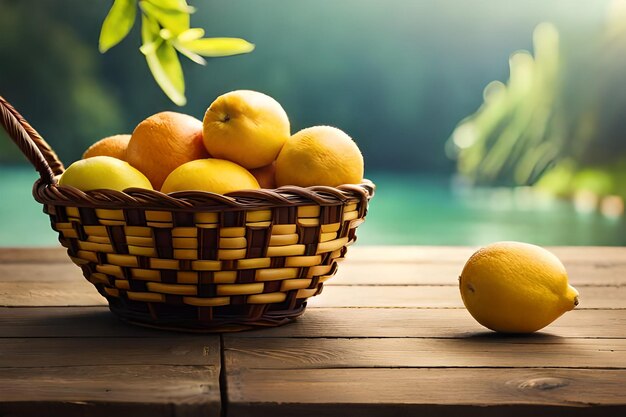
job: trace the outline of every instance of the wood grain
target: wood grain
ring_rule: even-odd
[[[304,315],[293,323],[276,328],[251,331],[228,335],[232,337],[253,338],[292,337],[324,338],[329,337],[384,337],[463,338],[471,336],[494,334],[476,322],[465,309],[380,309],[308,308]],[[541,330],[538,334],[580,338],[626,338],[626,310],[575,310],[565,314],[547,327]],[[3,316],[0,311],[0,323]]]
[[[224,364],[227,369],[255,368],[278,369],[377,368],[400,367],[524,367],[607,368],[618,369],[626,368],[626,339],[568,339],[544,335],[532,335],[523,337],[488,334],[456,339],[376,338],[342,339],[268,338],[240,338],[224,335]]]
[[[151,416],[173,416],[198,415],[216,417],[220,415],[220,394],[218,382],[219,367],[212,365],[200,366],[142,365],[60,366],[19,368],[0,368],[0,415],[13,416],[31,415],[36,416],[116,416],[120,417]]]
[[[348,415],[391,416],[417,415],[424,416],[526,416],[530,415],[553,416],[614,416],[623,414],[626,409],[626,399],[623,388],[626,382],[626,370],[535,369],[448,369],[338,369],[232,370],[227,374],[229,417],[291,415],[304,417],[313,416],[344,416]]]

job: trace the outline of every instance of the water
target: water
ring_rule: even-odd
[[[366,222],[358,230],[359,245],[480,245],[499,240],[518,240],[544,245],[626,245],[626,223],[622,217],[609,218],[595,212],[585,213],[577,212],[569,202],[554,199],[524,190],[494,189],[473,191],[453,186],[448,178],[404,174],[374,173],[369,176],[377,185],[376,195],[372,201]],[[41,206],[32,199],[31,189],[37,175],[32,168],[1,166],[0,173],[0,246],[43,246],[58,245],[56,234],[51,230],[48,218],[42,211]]]

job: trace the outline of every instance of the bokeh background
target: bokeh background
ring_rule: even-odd
[[[107,135],[130,132],[144,117],[166,109],[185,112],[200,118],[215,96],[234,89],[256,89],[275,97],[289,113],[293,132],[312,125],[329,124],[342,128],[355,139],[365,155],[367,176],[379,186],[366,222],[359,230],[359,244],[481,245],[496,240],[519,240],[545,245],[626,245],[626,228],[623,212],[626,183],[626,17],[624,1],[598,0],[575,2],[568,0],[340,0],[198,0],[188,2],[199,9],[192,17],[192,26],[205,28],[208,36],[241,36],[257,45],[252,54],[210,60],[205,68],[183,59],[189,103],[181,109],[172,104],[156,85],[139,50],[140,38],[137,26],[123,42],[102,56],[97,49],[100,26],[112,1],[53,0],[0,0],[0,92],[38,129],[68,166],[92,143]],[[30,193],[36,175],[8,138],[0,131],[0,246],[55,245],[57,239]]]

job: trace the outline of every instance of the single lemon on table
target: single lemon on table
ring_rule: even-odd
[[[110,156],[124,161],[126,157],[126,151],[131,135],[125,134],[121,134],[119,135],[109,136],[98,141],[89,147],[85,152],[81,158],[85,159],[96,156]]]
[[[160,189],[167,176],[177,167],[187,162],[198,159],[208,158],[209,156],[202,142],[202,122],[191,116],[175,112],[165,111],[151,116],[141,122],[134,130],[128,145],[126,156],[126,161],[146,175],[156,189]]]
[[[347,184],[358,184],[363,180],[364,166],[363,157],[356,143],[342,130],[328,126],[316,126],[301,130],[292,136],[284,145],[276,161],[276,183],[279,187],[285,185],[293,185],[305,187],[317,185],[336,186]]]
[[[470,257],[464,267],[459,280],[461,296],[468,311],[482,325],[495,331],[507,333],[530,333],[545,327],[566,312],[578,305],[578,291],[568,284],[568,277],[564,266],[556,256],[544,248],[530,244],[518,242],[497,242],[480,249]]]
[[[109,156],[95,156],[90,158],[77,161],[70,165],[59,178],[59,184],[72,186],[81,190],[86,191],[100,189],[107,189],[121,191],[132,187],[149,189],[153,189],[151,184],[146,176],[126,162]]]
[[[276,100],[269,96],[259,92],[248,90],[236,90],[220,96],[208,107],[203,120],[203,137],[206,148],[212,157],[229,160],[249,169],[264,167],[272,163],[276,158],[281,148],[290,135],[290,124],[286,112]]]
[[[234,191],[254,189],[260,189],[259,184],[253,175],[244,168],[230,161],[212,158],[207,159],[195,160],[184,164],[177,168],[168,176],[163,185],[161,192],[166,193],[170,193],[178,191],[207,191],[222,194]]]

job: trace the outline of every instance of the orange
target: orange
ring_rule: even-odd
[[[206,111],[203,121],[204,143],[208,151],[213,157],[225,159],[235,162],[248,169],[258,168],[271,164],[276,158],[281,148],[290,135],[290,126],[288,116],[282,107],[276,100],[269,96],[259,92],[247,90],[240,90],[230,92],[218,97]]]
[[[275,163],[262,167],[250,170],[250,172],[257,180],[261,188],[271,189],[276,188],[275,171]]]
[[[107,137],[100,140],[95,143],[88,148],[83,155],[81,159],[85,159],[96,156],[110,156],[125,161],[126,151],[131,135],[125,134],[120,134]]]
[[[318,185],[335,186],[360,183],[363,179],[364,163],[362,155],[356,143],[344,132],[336,128],[328,126],[315,126],[300,131],[293,135],[284,145],[276,161],[276,183],[279,187],[285,185],[294,185],[304,187]]]
[[[142,121],[135,129],[129,142],[127,150],[126,159],[130,164],[145,174],[151,182],[155,189],[160,189],[167,176],[180,165],[190,161],[209,157],[202,141],[202,122],[191,116],[169,111],[155,114]]]
[[[222,194],[234,191],[260,188],[258,183],[251,173],[244,168],[233,162],[219,159],[210,158],[188,162],[175,169],[166,179],[161,190],[164,193],[170,193],[178,191],[207,191]]]

